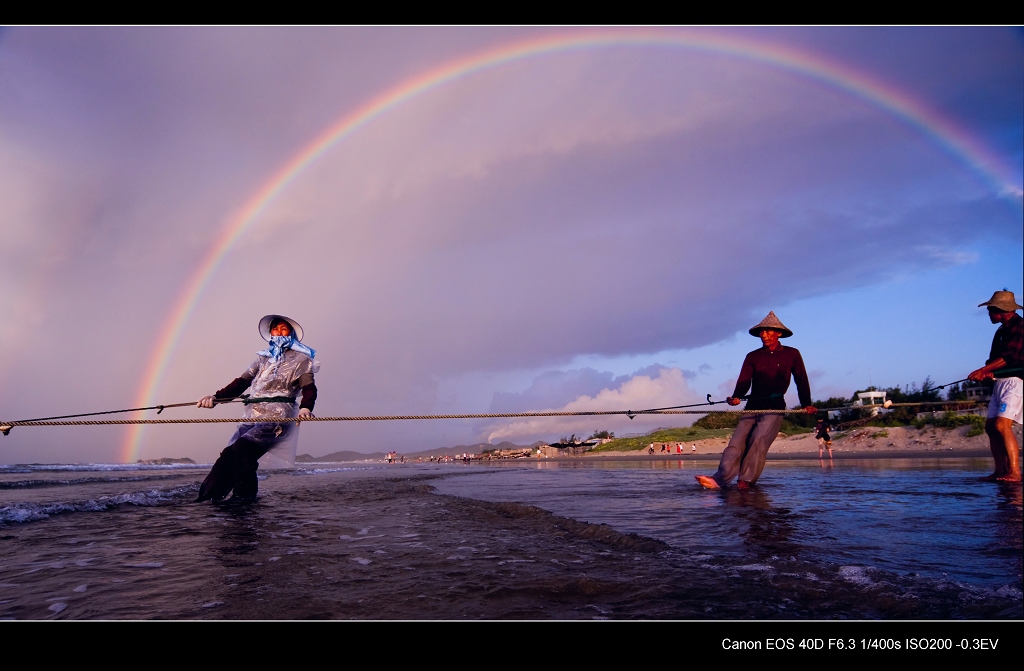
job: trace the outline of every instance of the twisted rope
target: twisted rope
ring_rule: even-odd
[[[718,410],[688,411],[679,410],[675,411],[597,411],[562,412],[499,413],[479,413],[415,415],[340,416],[328,417],[251,419],[223,418],[96,420],[8,422],[2,426],[86,426],[109,425],[171,424],[255,423],[316,422],[351,421],[386,421],[409,420],[461,419],[547,417],[596,416],[621,415],[656,415],[679,414],[737,413],[741,411]],[[745,412],[749,414],[803,413],[803,410],[754,410]]]
[[[729,410],[704,409],[700,410],[551,411],[545,412],[396,415],[333,416],[329,417],[247,419],[215,418],[90,420],[60,421],[22,421],[0,422],[0,430],[8,431],[11,426],[86,426],[119,425],[181,424],[257,423],[371,421],[431,420],[444,419],[501,419],[539,417],[607,416],[622,415],[631,417],[643,415],[729,414],[752,415],[777,414],[806,414],[805,409],[779,410]],[[888,407],[905,407],[969,405],[962,401],[945,402],[894,403]],[[840,408],[823,408],[818,411],[847,409],[851,406],[845,406]],[[869,409],[874,406],[862,406]]]

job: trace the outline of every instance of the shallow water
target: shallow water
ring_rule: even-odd
[[[771,462],[755,491],[704,492],[692,476],[715,468],[713,462],[517,462],[492,466],[434,465],[322,465],[262,476],[259,501],[249,506],[191,504],[206,468],[93,466],[0,467],[0,618],[338,619],[679,618],[689,619],[1022,618],[1022,488],[976,481],[985,471],[987,460],[943,459],[881,462]]]
[[[664,541],[676,549],[759,561],[764,555],[793,556],[812,563],[867,568],[963,581],[969,585],[1012,588],[1021,584],[1022,521],[1020,487],[979,483],[977,478],[988,473],[989,459],[943,459],[839,461],[832,464],[815,461],[770,463],[759,487],[749,491],[708,492],[695,485],[694,475],[714,472],[717,462],[683,460],[655,462],[540,462],[532,468],[514,467],[439,481],[434,485],[439,492],[494,501],[514,501],[539,506],[558,515],[604,524]]]

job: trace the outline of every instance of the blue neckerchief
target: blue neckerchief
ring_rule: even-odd
[[[315,350],[299,342],[292,336],[271,336],[269,343],[269,347],[265,350],[257,352],[257,355],[267,357],[273,362],[277,362],[281,360],[285,350],[289,349],[306,354],[311,359],[315,358]]]

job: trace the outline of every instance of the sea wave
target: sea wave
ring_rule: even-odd
[[[147,506],[158,506],[178,503],[199,491],[197,483],[165,489],[153,489],[145,491],[131,492],[82,500],[39,503],[29,502],[19,502],[0,507],[0,526],[29,522],[45,519],[55,515],[73,512],[100,512],[124,505]]]
[[[114,477],[90,477],[59,479],[31,479],[4,481],[0,481],[0,490],[9,490],[69,486],[88,484],[109,483],[142,482],[166,479],[166,475],[144,475],[142,476]]]
[[[290,471],[291,474],[299,476],[341,472],[356,471],[376,470],[375,467],[359,466],[361,467],[334,467],[312,468],[297,468],[293,471]]]
[[[0,474],[18,474],[42,472],[51,472],[130,471],[165,471],[197,469],[209,469],[213,464],[114,464],[90,463],[88,464],[26,464],[0,465]]]

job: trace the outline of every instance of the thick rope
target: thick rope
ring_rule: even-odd
[[[194,400],[190,402],[160,405],[116,410],[75,414],[58,416],[35,418],[13,422],[2,423],[3,426],[23,425],[27,422],[38,422],[79,417],[135,412],[156,409],[158,415],[162,413],[164,409],[171,408],[194,406],[197,404]],[[248,405],[250,403],[248,395],[243,395],[236,399],[217,399],[215,403],[222,404],[240,402]],[[274,397],[274,402],[280,397]],[[253,404],[261,401],[252,401]],[[289,398],[285,400],[293,400]]]
[[[61,421],[26,421],[0,422],[0,430],[18,426],[91,426],[114,425],[184,424],[249,423],[324,422],[351,421],[382,421],[460,419],[501,419],[539,417],[607,416],[622,415],[633,417],[643,415],[729,414],[752,415],[777,414],[806,414],[805,409],[779,410],[724,410],[709,409],[705,410],[585,411],[562,411],[509,413],[478,413],[454,414],[357,416],[307,417],[253,419],[221,418],[159,419],[91,420]],[[894,403],[888,407],[904,407],[968,405],[968,402],[958,401],[942,402]],[[819,412],[838,409],[850,409],[851,405],[838,408],[821,408]],[[852,406],[859,409],[882,406]]]

